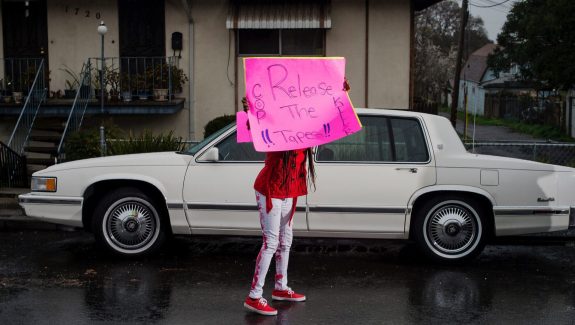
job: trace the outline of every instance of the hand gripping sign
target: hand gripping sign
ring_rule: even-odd
[[[311,147],[331,142],[361,130],[361,125],[346,91],[343,88],[345,72],[345,58],[245,58],[244,62],[247,100],[250,107],[247,116],[251,130],[247,130],[245,113],[241,112],[237,115],[238,135],[238,142],[246,142],[253,141],[255,149],[262,152],[291,150]]]

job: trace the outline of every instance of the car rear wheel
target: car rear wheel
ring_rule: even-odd
[[[122,188],[114,191],[105,196],[96,207],[92,226],[96,239],[100,245],[113,252],[121,255],[134,256],[146,255],[155,251],[165,242],[166,232],[159,212],[155,202],[143,192],[134,188]]]
[[[470,259],[478,255],[484,249],[488,221],[482,208],[476,201],[469,198],[457,196],[444,196],[431,199],[415,212],[414,237],[419,247],[425,255],[435,261],[448,262],[457,262]]]

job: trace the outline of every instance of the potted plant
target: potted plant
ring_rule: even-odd
[[[3,97],[2,99],[4,103],[9,103],[12,101],[13,89],[13,85],[10,79],[8,77],[2,81],[4,91],[3,92]]]
[[[147,67],[146,76],[150,82],[152,86],[153,90],[153,99],[156,101],[167,101],[168,99],[169,75],[170,73],[168,65],[165,63],[162,63]]]
[[[172,64],[171,69],[172,89],[172,93],[180,93],[183,91],[183,87],[189,80],[187,76],[182,69],[179,68]]]
[[[143,74],[135,74],[131,75],[131,79],[132,78],[135,85],[136,86],[132,89],[135,89],[134,93],[136,97],[140,100],[148,100],[150,96],[150,89],[148,84],[148,80],[146,75],[145,73]]]
[[[120,85],[121,97],[124,102],[128,102],[132,101],[132,89],[136,87],[136,80],[129,73],[125,72],[120,75]]]
[[[94,90],[94,95],[97,100],[101,99],[102,93],[103,90],[104,94],[104,99],[107,99],[105,87],[102,87],[101,82],[101,78],[102,70],[98,70],[97,68],[93,68],[92,79],[92,86]]]
[[[117,68],[112,65],[105,68],[105,85],[109,87],[110,102],[115,102],[119,101],[120,97],[120,74]]]
[[[65,68],[60,68],[60,70],[65,72],[68,76],[68,77],[70,77],[65,80],[66,87],[64,91],[64,96],[62,97],[69,99],[75,99],[77,90],[80,85],[80,78],[78,74],[73,70],[66,65],[64,63],[63,67]]]

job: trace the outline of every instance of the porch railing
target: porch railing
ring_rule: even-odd
[[[8,142],[8,146],[20,155],[22,155],[40,106],[43,101],[45,100],[47,91],[46,84],[44,59],[43,58],[36,67],[38,68],[30,87],[27,91],[27,93],[23,108]]]
[[[44,65],[44,60],[40,58],[0,58],[0,92],[5,96],[12,97],[12,103],[14,100],[13,92],[20,92],[27,93],[31,87],[32,84],[40,67]]]
[[[92,84],[95,89],[100,89],[100,71],[104,70],[104,81],[106,91],[110,97],[115,96],[124,101],[130,101],[136,99],[149,99],[153,97],[157,100],[169,101],[173,100],[173,94],[181,91],[182,85],[188,81],[187,77],[179,67],[179,57],[173,57],[107,57],[102,65],[102,58],[91,58],[92,64],[92,69],[96,71],[92,75]],[[99,98],[99,93],[95,95]]]
[[[89,59],[83,66],[80,76],[79,84],[74,101],[67,120],[66,125],[57,149],[57,163],[65,161],[65,142],[68,136],[74,132],[78,131],[80,129],[87,106],[92,96],[92,67]]]
[[[8,146],[2,142],[0,142],[0,187],[29,187],[27,171],[26,157],[17,153]]]

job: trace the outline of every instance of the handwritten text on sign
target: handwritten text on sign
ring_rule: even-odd
[[[246,78],[246,95],[250,108],[248,115],[252,140],[257,151],[280,151],[312,147],[337,140],[360,130],[361,126],[347,93],[343,88],[345,72],[345,58],[245,58],[244,62]],[[238,132],[242,132],[246,125],[238,125]]]

